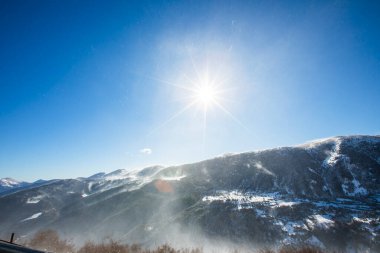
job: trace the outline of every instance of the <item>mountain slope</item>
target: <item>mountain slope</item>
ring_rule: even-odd
[[[192,164],[164,168],[158,166],[132,172],[120,170],[108,174],[100,173],[87,178],[60,180],[41,186],[0,197],[1,214],[0,225],[5,233],[15,232],[24,236],[43,228],[52,228],[78,241],[86,239],[97,239],[107,236],[131,242],[137,242],[149,245],[162,242],[183,246],[221,240],[237,244],[272,245],[307,242],[319,246],[343,250],[380,252],[380,203],[380,136],[349,136],[325,139],[294,147],[288,147],[224,156]]]

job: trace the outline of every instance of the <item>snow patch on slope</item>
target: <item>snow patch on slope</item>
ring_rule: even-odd
[[[273,201],[276,194],[258,195],[253,195],[249,193],[244,193],[237,191],[220,191],[216,192],[220,194],[217,195],[211,196],[206,196],[202,198],[202,201],[208,202],[219,201],[225,202],[228,201],[235,201],[241,203],[253,203],[258,202]]]
[[[252,192],[248,192],[244,193],[236,190],[232,191],[217,191],[217,194],[214,195],[204,196],[201,201],[212,203],[210,202],[231,202],[237,205],[237,210],[246,209],[250,209],[254,208],[254,204],[260,203],[266,206],[273,207],[290,207],[301,203],[303,203],[297,200],[288,201],[280,198],[282,197],[277,192],[264,194],[259,194]]]
[[[336,138],[334,141],[334,148],[329,152],[327,157],[324,162],[324,166],[326,167],[330,166],[331,167],[335,165],[339,159],[340,157],[340,151],[342,142],[340,139]]]
[[[37,196],[28,198],[26,202],[28,204],[34,204],[38,203],[42,200],[44,196],[43,195],[39,195]]]
[[[326,215],[322,216],[323,215],[313,215],[312,217],[311,215],[311,219],[307,219],[306,221],[310,228],[311,226],[312,230],[313,228],[317,227],[321,229],[328,229],[333,226],[334,226],[334,222],[331,218]]]
[[[353,217],[353,221],[355,221],[361,223],[371,224],[371,223],[376,221],[376,219],[366,218],[361,218],[355,216]]]
[[[274,174],[266,168],[263,166],[261,162],[258,161],[254,163],[254,166],[259,170],[266,174],[273,176],[274,176]]]
[[[31,216],[20,221],[23,222],[30,220],[35,219],[41,216],[42,214],[42,212],[41,212],[34,214]]]

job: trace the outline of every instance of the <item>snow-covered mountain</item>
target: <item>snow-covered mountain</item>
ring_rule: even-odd
[[[20,181],[7,177],[9,178],[1,178],[0,181],[0,196],[13,193],[15,192],[40,186],[53,181],[55,180],[46,181],[48,180],[41,180],[41,179],[31,183],[30,182]]]
[[[4,178],[0,179],[0,186],[6,188],[11,188],[19,186],[19,185],[23,183],[21,182],[20,182],[11,178]]]
[[[0,181],[0,195],[2,192],[6,192],[13,189],[18,188],[20,188],[29,185],[29,183],[27,182],[18,181],[14,179],[10,178],[1,178]]]
[[[88,239],[99,239],[109,236],[129,242],[137,242],[149,245],[166,242],[181,246],[220,240],[238,245],[274,245],[294,243],[307,243],[338,250],[380,252],[380,136],[349,136],[324,139],[293,147],[287,147],[223,156],[197,163],[170,167],[155,166],[136,171],[118,170],[111,173],[99,173],[87,178],[57,180],[0,197],[0,226],[4,237],[11,232],[26,236],[40,229],[52,228],[77,241]]]

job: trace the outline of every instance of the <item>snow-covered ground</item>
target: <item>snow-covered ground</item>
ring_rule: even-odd
[[[351,199],[338,198],[333,201],[314,201],[309,199],[303,198],[292,198],[285,196],[281,195],[276,192],[272,193],[260,194],[253,192],[246,192],[244,193],[240,191],[235,190],[233,191],[218,191],[213,195],[204,196],[201,201],[208,202],[230,202],[236,204],[239,209],[249,209],[254,208],[253,204],[258,203],[264,206],[273,207],[271,208],[280,207],[290,207],[304,203],[309,203],[321,208],[326,208],[331,207],[348,209],[353,210],[367,210],[370,208],[367,203],[361,202],[357,200]],[[376,202],[376,200],[371,200]]]
[[[233,191],[218,191],[213,195],[203,196],[202,201],[210,204],[214,202],[226,203],[230,203],[235,206],[236,210],[250,209],[254,210],[258,218],[263,219],[271,220],[275,226],[280,226],[281,230],[286,234],[286,239],[283,243],[291,243],[294,236],[303,234],[307,231],[320,230],[327,230],[335,226],[336,210],[347,212],[347,215],[352,214],[351,219],[353,222],[357,222],[363,225],[363,229],[368,231],[375,237],[380,231],[380,219],[371,219],[366,217],[367,213],[375,207],[379,205],[377,196],[366,202],[361,202],[355,199],[343,198],[338,198],[333,201],[320,201],[307,199],[293,198],[282,195],[276,192],[273,193],[261,194],[253,192],[243,192],[235,190]],[[288,208],[292,212],[303,212],[294,209],[299,205],[306,205],[308,210],[312,209],[315,214],[307,216],[297,216],[300,218],[282,218],[277,216],[273,216],[273,212],[278,208]],[[320,245],[320,241],[317,237],[308,239],[316,245]]]

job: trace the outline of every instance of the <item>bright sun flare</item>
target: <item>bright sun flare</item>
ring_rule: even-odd
[[[195,90],[195,96],[197,101],[201,103],[205,106],[207,106],[216,101],[216,92],[215,88],[208,85],[204,85],[206,86],[199,87],[199,88]]]
[[[188,103],[182,108],[161,124],[152,131],[153,132],[161,128],[190,109],[197,109],[196,111],[201,113],[202,118],[203,146],[205,145],[206,132],[208,116],[209,112],[214,108],[217,108],[234,121],[241,126],[246,129],[246,127],[225,107],[224,102],[231,100],[226,98],[229,94],[230,89],[226,89],[226,85],[228,82],[228,72],[224,73],[220,69],[215,72],[220,74],[213,75],[209,70],[208,66],[204,69],[198,68],[194,63],[192,57],[191,59],[192,65],[195,76],[189,76],[183,72],[182,77],[184,78],[180,81],[175,83],[154,78],[156,80],[182,90],[186,92],[188,96],[184,96]]]

